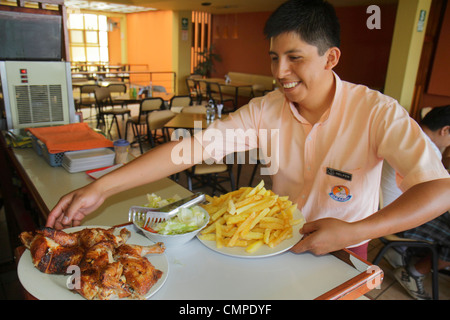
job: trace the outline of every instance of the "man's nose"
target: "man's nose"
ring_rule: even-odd
[[[275,71],[276,73],[276,78],[281,79],[286,78],[290,73],[290,66],[287,60],[288,59],[280,59]]]

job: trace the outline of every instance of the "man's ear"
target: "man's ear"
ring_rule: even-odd
[[[439,135],[444,136],[448,135],[449,133],[450,135],[450,126],[446,126],[442,127],[439,131]]]
[[[326,68],[327,70],[331,70],[338,64],[341,54],[341,53],[340,49],[336,47],[333,47],[329,49],[328,50],[326,54],[327,54],[327,61]]]

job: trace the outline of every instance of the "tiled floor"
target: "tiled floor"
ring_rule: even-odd
[[[21,290],[14,263],[4,265],[11,260],[11,256],[7,234],[7,228],[3,210],[2,208],[0,211],[0,299],[22,299]],[[398,283],[393,279],[393,269],[383,258],[380,265],[384,272],[384,278],[380,289],[373,289],[366,297],[376,300],[413,300]],[[440,300],[450,300],[450,276],[443,274],[439,274],[439,288]],[[243,186],[248,184],[252,170],[253,165],[243,165],[239,187]],[[372,240],[369,245],[369,253],[368,260],[372,261],[381,248],[382,244],[379,240]],[[271,181],[269,176],[260,176],[258,172],[253,182],[253,186],[257,184],[263,178],[267,188],[271,188]],[[182,173],[178,182],[187,188],[186,177]],[[427,290],[431,293],[431,277],[428,277],[426,283]],[[141,154],[137,146],[132,148],[132,152],[136,155]],[[136,114],[137,106],[132,106],[132,113]],[[85,116],[89,117],[89,111],[85,111]],[[95,122],[87,120],[94,126]],[[211,190],[205,189],[204,192],[208,193]],[[224,184],[225,188],[229,188],[228,184]],[[145,150],[149,150],[149,146],[146,146]],[[113,138],[115,138],[113,131]]]

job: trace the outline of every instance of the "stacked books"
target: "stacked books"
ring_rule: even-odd
[[[92,149],[77,151],[73,151],[65,152],[63,158],[62,162],[62,166],[68,171],[72,173],[91,170],[104,167],[112,166],[114,164],[115,152],[110,148],[95,148],[97,149]]]

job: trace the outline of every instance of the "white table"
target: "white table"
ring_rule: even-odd
[[[169,262],[169,272],[165,285],[149,299],[196,300],[274,300],[278,299],[287,300],[292,299],[311,300],[316,298],[367,270],[367,265],[355,258],[353,261],[359,270],[338,259],[332,255],[317,256],[307,253],[298,255],[288,251],[274,256],[263,258],[246,258],[229,256],[212,250],[203,245],[199,239],[195,238],[180,247],[166,248],[165,254]],[[129,229],[134,230],[133,226]]]
[[[181,247],[167,248],[165,254],[169,263],[169,273],[165,284],[150,299],[249,299],[356,299],[372,289],[376,281],[381,282],[383,273],[380,269],[366,271],[371,266],[345,250],[339,251],[341,258],[331,254],[319,257],[308,253],[297,255],[288,251],[275,256],[263,258],[245,258],[228,256],[208,248],[195,238]],[[87,184],[93,180],[84,173],[71,174],[61,167],[52,167],[30,149],[16,149],[13,154],[35,190],[35,199],[42,202],[42,208],[52,208],[63,194]],[[153,192],[165,198],[177,194],[183,197],[189,195],[189,191],[169,179],[163,180],[127,191],[109,199],[83,222],[84,225],[94,225],[113,226],[127,223],[129,206],[146,202],[145,194]],[[133,224],[126,227],[134,230]]]

